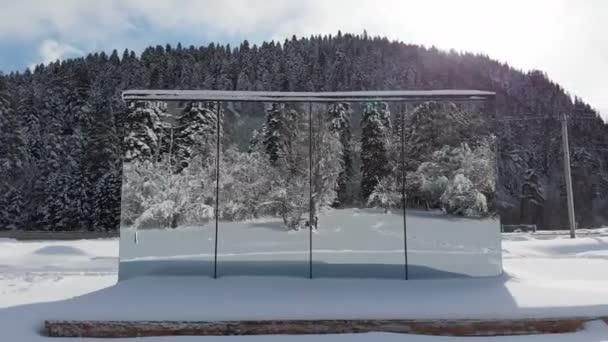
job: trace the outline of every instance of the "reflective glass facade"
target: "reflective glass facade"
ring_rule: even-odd
[[[120,279],[149,274],[223,276],[258,275],[308,277],[423,279],[498,275],[502,272],[499,223],[495,202],[496,155],[491,126],[494,114],[478,102],[370,102],[324,102],[135,101],[128,103],[123,174],[120,257]]]

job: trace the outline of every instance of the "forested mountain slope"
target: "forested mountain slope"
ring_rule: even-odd
[[[85,230],[111,230],[119,228],[123,127],[127,109],[119,96],[122,90],[136,88],[304,91],[416,89],[476,89],[497,91],[495,133],[498,138],[500,183],[498,188],[499,208],[503,223],[533,223],[545,228],[559,229],[567,227],[559,113],[570,113],[570,138],[577,219],[581,228],[608,224],[608,128],[595,111],[581,100],[574,99],[539,70],[525,73],[481,55],[462,54],[363,36],[338,33],[338,36],[318,36],[252,45],[245,41],[238,47],[211,44],[204,47],[160,46],[147,48],[140,56],[128,50],[121,55],[115,51],[109,56],[102,52],[0,77],[0,229]]]

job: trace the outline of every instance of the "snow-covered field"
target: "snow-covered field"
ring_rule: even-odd
[[[117,239],[107,240],[53,241],[19,242],[9,239],[0,239],[0,307],[6,307],[23,304],[52,301],[76,296],[100,289],[115,284],[116,280],[118,253],[118,243]]]
[[[307,280],[299,278],[225,277],[215,280],[200,276],[182,277],[139,277],[117,283],[118,240],[56,241],[22,242],[6,239],[0,241],[0,341],[35,341],[46,340],[37,333],[44,319],[155,319],[192,320],[345,318],[484,318],[608,316],[608,235],[605,230],[572,241],[565,236],[505,234],[502,244],[505,275],[495,278],[476,279],[472,278],[421,280],[323,279]],[[356,335],[293,336],[287,339],[283,336],[149,338],[153,341],[185,340],[316,341],[368,341],[374,339],[382,341],[480,341],[480,338],[456,338],[375,333]],[[593,321],[584,330],[573,334],[485,338],[494,341],[576,341],[589,342],[608,341],[608,328],[600,321]],[[74,341],[74,339],[53,339],[53,341]]]

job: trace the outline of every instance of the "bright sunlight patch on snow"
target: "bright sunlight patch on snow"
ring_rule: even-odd
[[[54,241],[21,242],[8,239],[0,240],[0,332],[14,341],[33,341],[46,340],[37,334],[44,319],[163,319],[182,320],[285,319],[380,318],[489,318],[597,316],[608,316],[608,264],[608,238],[606,232],[599,232],[572,241],[565,236],[506,234],[503,243],[503,251],[505,275],[497,278],[424,280],[326,279],[304,280],[300,278],[226,277],[215,280],[204,277],[141,277],[123,281],[116,286],[118,258],[118,240]],[[588,324],[585,330],[573,334],[490,338],[493,341],[608,341],[608,329],[599,320]],[[374,338],[383,341],[403,341],[405,335],[375,333],[356,335],[290,336],[288,341],[367,341]],[[202,340],[285,341],[285,336],[252,336],[248,337],[210,337]],[[405,341],[479,341],[479,338],[456,338],[407,335]],[[154,341],[185,340],[201,340],[200,336],[174,338],[149,338]],[[74,341],[74,339],[53,339],[53,341]]]

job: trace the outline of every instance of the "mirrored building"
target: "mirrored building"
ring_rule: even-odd
[[[120,279],[141,275],[268,276],[411,279],[490,276],[502,274],[500,225],[496,205],[496,144],[493,134],[495,93],[471,90],[404,91],[312,93],[143,90],[133,90],[122,93],[127,105],[121,212]]]

